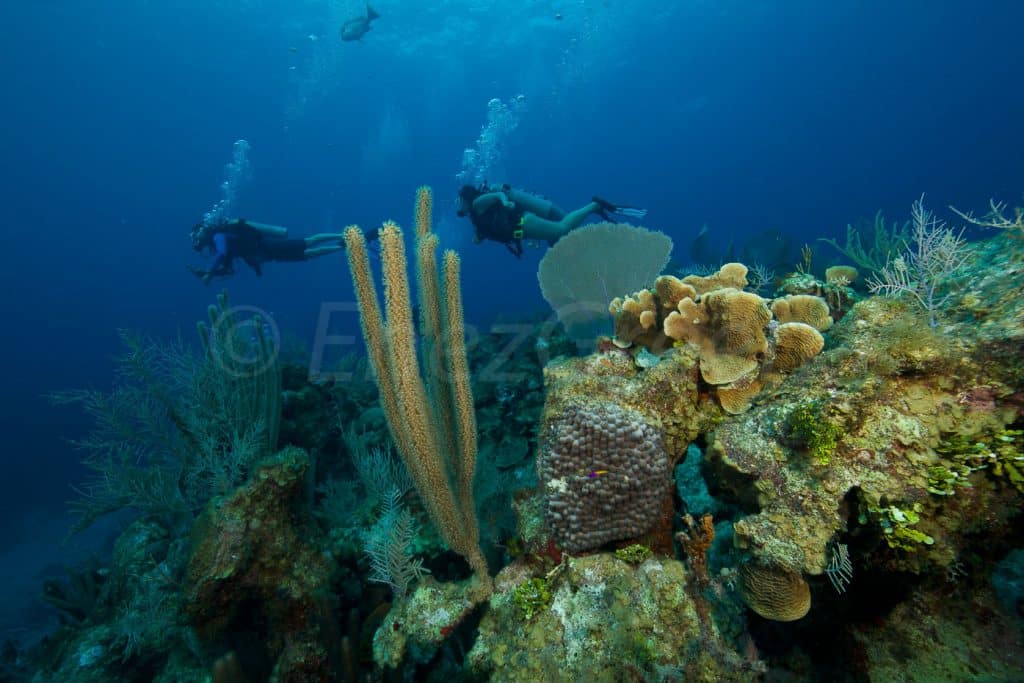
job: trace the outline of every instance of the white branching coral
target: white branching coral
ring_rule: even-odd
[[[923,207],[923,195],[912,207],[912,230],[909,243],[905,251],[893,258],[867,282],[870,293],[888,296],[910,295],[929,315],[929,325],[938,327],[937,312],[947,301],[952,293],[943,291],[954,275],[964,266],[968,258],[967,243],[962,236],[964,230],[954,231]]]
[[[365,548],[371,567],[370,581],[385,583],[393,588],[396,598],[405,598],[411,583],[430,572],[422,566],[422,558],[412,558],[411,547],[418,532],[418,527],[411,513],[401,503],[401,492],[395,487],[384,498],[380,517],[370,532]]]

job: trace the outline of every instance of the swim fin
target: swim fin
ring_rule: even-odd
[[[625,217],[634,218],[642,218],[646,216],[647,210],[641,208],[625,205],[616,205],[600,197],[594,196],[591,200],[598,205],[598,213],[606,220],[613,221],[609,214],[614,214]]]

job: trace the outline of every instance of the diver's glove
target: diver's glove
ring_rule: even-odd
[[[212,277],[212,273],[200,268],[192,266],[187,266],[187,269],[194,275],[201,279],[202,283],[208,285]]]

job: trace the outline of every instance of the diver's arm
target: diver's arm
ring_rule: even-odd
[[[474,200],[472,208],[474,213],[481,213],[487,210],[495,203],[500,202],[506,208],[514,208],[514,203],[508,197],[505,192],[499,191],[497,192],[492,192],[481,195]]]
[[[215,275],[224,269],[229,260],[227,240],[227,236],[222,232],[218,232],[213,235],[212,239],[214,252],[206,270],[207,273]]]

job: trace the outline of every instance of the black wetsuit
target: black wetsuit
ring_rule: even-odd
[[[212,237],[213,255],[206,271],[212,275],[227,275],[233,273],[233,259],[240,258],[258,275],[262,274],[262,264],[271,261],[307,261],[305,240],[300,238],[293,239],[280,237],[269,236],[246,224],[244,220],[237,220],[226,224],[215,231]]]
[[[491,240],[503,243],[514,254],[519,257],[523,254],[522,241],[522,231],[520,223],[525,211],[517,207],[511,209],[507,208],[500,202],[495,202],[483,212],[470,211],[470,217],[475,229],[476,240]]]

